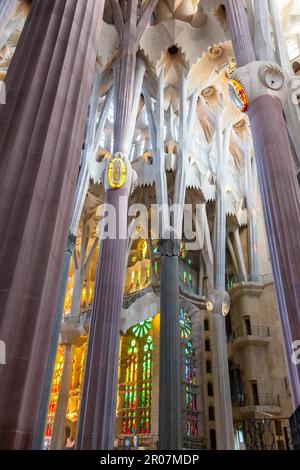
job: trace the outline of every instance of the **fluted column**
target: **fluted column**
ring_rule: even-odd
[[[58,399],[56,409],[52,435],[50,447],[51,450],[59,450],[63,449],[64,445],[66,426],[66,415],[69,397],[70,388],[72,376],[73,357],[72,350],[72,344],[65,344],[63,371],[61,379]]]
[[[0,0],[0,41],[1,43],[1,38],[10,19],[13,13],[16,8],[18,1],[19,0]]]
[[[234,447],[233,432],[233,424],[228,363],[228,357],[226,335],[225,319],[222,313],[222,303],[218,302],[211,314],[212,332],[212,352],[213,364],[214,394],[215,414],[217,445],[218,450],[232,450]],[[224,174],[217,175],[216,207],[216,241],[215,264],[215,288],[221,298],[225,290],[225,273],[226,241],[226,218]]]
[[[7,366],[0,369],[0,449],[28,449],[32,447],[50,347],[51,331],[54,323],[56,302],[68,233],[76,181],[87,116],[87,111],[96,59],[96,51],[104,2],[99,0],[36,0],[32,6],[6,79],[7,104],[0,107],[0,147],[1,151],[0,174],[0,238],[1,242],[0,257],[0,325],[1,337],[7,344]]]
[[[131,165],[128,159],[132,143],[131,124],[136,122],[136,114],[139,108],[135,104],[140,98],[142,84],[145,67],[137,57],[140,37],[149,20],[157,0],[150,0],[143,11],[142,16],[138,20],[138,0],[128,0],[126,9],[125,20],[118,1],[111,2],[115,22],[120,36],[121,48],[121,55],[114,64],[114,90],[115,94],[114,111],[114,153],[122,152],[122,157],[127,169],[126,180],[123,187],[116,189],[111,189],[105,174],[105,205],[107,209],[109,205],[115,210],[116,239],[108,238],[101,240],[92,317],[90,335],[87,356],[87,364],[84,381],[77,440],[77,448],[89,450],[113,449],[115,423],[120,327],[120,319],[122,303],[127,241],[127,226],[128,200],[131,189],[132,177]],[[110,225],[114,223],[110,218]]]
[[[87,357],[87,365],[82,396],[79,429],[77,440],[77,447],[81,449],[109,449],[113,448],[117,383],[118,360],[120,328],[120,316],[123,294],[124,266],[127,240],[119,235],[117,239],[106,239],[101,241],[92,318]],[[116,208],[117,218],[117,234],[119,229],[127,225],[128,189],[112,190],[106,189],[106,204],[110,204]]]
[[[234,240],[235,244],[238,261],[243,282],[247,282],[248,279],[243,250],[242,247],[240,236],[239,227],[235,227],[233,231]]]
[[[181,391],[180,348],[179,312],[180,308],[179,303],[179,279],[178,275],[179,269],[179,244],[178,240],[160,240],[161,270],[160,287],[161,291],[160,302],[160,367],[159,390],[159,450],[175,450],[182,449],[182,414]]]
[[[249,115],[254,145],[258,177],[262,201],[269,248],[278,301],[283,334],[293,402],[295,407],[300,406],[300,365],[296,366],[292,361],[293,347],[293,342],[300,339],[300,193],[297,181],[287,133],[283,116],[283,109],[281,101],[276,97],[268,95],[267,90],[265,95],[258,96],[249,106]],[[242,66],[253,60],[253,46],[247,22],[247,18],[241,2],[236,0],[226,0],[226,7],[229,27],[238,65]],[[243,37],[242,42],[239,32],[241,28],[238,19],[243,23]]]
[[[51,389],[53,374],[59,341],[61,327],[61,323],[64,309],[64,304],[70,267],[70,263],[76,240],[73,235],[69,235],[63,263],[63,268],[61,274],[54,321],[52,331],[50,345],[50,352],[48,358],[43,387],[38,419],[35,431],[35,436],[33,446],[34,451],[43,449],[44,435],[48,411],[49,399]]]

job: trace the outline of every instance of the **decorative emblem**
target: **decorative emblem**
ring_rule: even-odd
[[[266,63],[268,64],[263,64],[259,69],[259,77],[262,83],[266,86],[272,90],[279,90],[283,87],[284,83],[284,75],[281,69],[277,64],[273,63]]]
[[[126,180],[127,172],[127,168],[125,163],[123,159],[118,156],[117,156],[112,159],[108,166],[108,178],[109,184],[112,189],[117,189],[121,188],[124,184]]]
[[[241,112],[246,112],[248,108],[248,99],[244,88],[241,83],[235,80],[230,80],[228,86],[229,90],[229,94],[232,102]]]

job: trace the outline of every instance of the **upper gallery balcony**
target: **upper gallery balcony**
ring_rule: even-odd
[[[246,325],[241,327],[237,327],[232,331],[230,340],[231,339],[236,347],[243,348],[250,345],[255,346],[268,346],[271,341],[270,328],[265,326],[251,324],[247,329]]]

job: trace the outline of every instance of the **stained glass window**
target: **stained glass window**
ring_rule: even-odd
[[[122,433],[127,435],[140,434],[147,434],[151,432],[151,410],[152,388],[153,366],[153,341],[151,333],[152,323],[152,318],[139,323],[129,330],[127,339],[123,340],[123,344],[127,344],[126,349],[124,345],[122,355],[126,355],[125,368],[123,374],[121,371],[122,380],[119,389],[121,393],[124,397],[121,411],[122,419]]]
[[[179,320],[181,337],[183,339],[187,339],[191,335],[192,329],[192,324],[187,312],[183,309],[180,310]]]
[[[128,355],[126,361],[125,381],[124,392],[124,416],[122,422],[122,432],[125,434],[135,434],[136,428],[136,418],[137,396],[137,387],[138,365],[138,352],[139,352],[136,340],[133,339],[130,344],[130,346],[127,351]]]
[[[151,419],[151,409],[152,387],[152,374],[153,364],[152,357],[153,345],[152,336],[149,335],[146,340],[146,344],[144,346],[144,352],[142,360],[142,379],[141,402],[141,413],[140,432],[144,434],[150,433]]]
[[[48,412],[47,421],[46,425],[45,438],[49,439],[52,435],[53,426],[59,393],[62,374],[64,362],[64,348],[61,346],[59,346],[56,358],[54,373],[51,390],[49,404]]]
[[[186,434],[190,437],[198,437],[197,403],[197,378],[195,360],[195,354],[191,337],[192,333],[192,323],[188,313],[183,309],[181,309],[179,317],[181,339],[184,346],[185,362],[185,393],[186,419],[186,427],[187,425]]]
[[[152,319],[148,319],[144,321],[139,323],[132,328],[132,331],[135,337],[139,337],[141,338],[151,329],[152,323]]]

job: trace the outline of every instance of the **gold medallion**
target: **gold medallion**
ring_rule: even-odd
[[[127,172],[127,168],[125,162],[119,157],[114,157],[108,166],[108,180],[111,188],[113,189],[117,189],[121,188],[124,184],[126,180]]]

